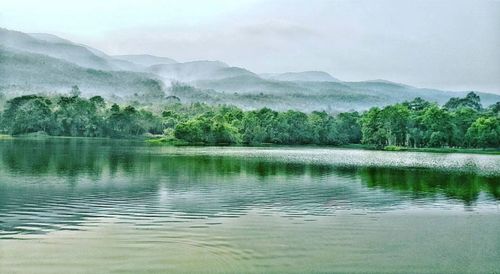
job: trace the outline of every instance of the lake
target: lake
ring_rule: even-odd
[[[329,273],[333,272],[406,273],[496,273],[500,267],[500,156],[494,155],[391,152],[309,147],[264,147],[258,148],[236,147],[171,147],[149,146],[139,141],[92,139],[51,138],[38,140],[18,139],[0,141],[0,273]]]

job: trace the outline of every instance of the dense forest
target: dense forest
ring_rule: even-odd
[[[88,99],[80,97],[76,86],[71,95],[50,97],[34,95],[17,97],[7,101],[1,116],[0,131],[6,134],[19,135],[42,132],[49,135],[62,136],[103,137],[122,138],[146,135],[160,137],[165,140],[188,144],[240,144],[255,145],[268,143],[293,145],[300,144],[334,145],[355,144],[365,144],[380,148],[391,146],[420,148],[425,147],[443,147],[472,148],[500,147],[500,101],[484,109],[478,96],[472,92],[463,98],[452,98],[443,106],[417,98],[413,100],[380,108],[374,107],[362,113],[354,112],[346,112],[335,114],[316,111],[307,113],[291,110],[280,112],[267,108],[245,111],[237,107],[225,105],[213,106],[200,103],[182,104],[175,101],[161,106],[159,110],[139,106],[111,104],[98,95]]]

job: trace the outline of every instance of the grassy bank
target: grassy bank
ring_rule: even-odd
[[[203,145],[201,144],[190,144],[186,142],[173,137],[154,137],[146,139],[146,143],[152,145],[156,145],[173,146],[192,145]]]
[[[369,150],[386,151],[422,152],[439,153],[460,153],[477,154],[500,155],[500,148],[487,148],[483,149],[479,148],[476,149],[472,148],[412,148],[396,146],[388,146],[382,149],[376,147],[371,145],[359,144],[349,144],[338,146],[299,145],[285,145],[267,144],[245,145],[235,145],[225,144],[209,145],[202,143],[190,143],[170,136],[166,137],[164,136],[144,137],[146,136],[127,138],[114,138],[92,137],[81,137],[59,136],[52,136],[44,134],[34,133],[36,134],[29,134],[14,136],[4,134],[0,134],[0,140],[12,140],[17,138],[24,139],[28,138],[41,139],[51,138],[64,139],[104,139],[127,140],[145,140],[146,143],[150,145],[161,146],[234,146],[257,147],[288,147],[293,146],[306,148],[309,147],[313,148],[326,147]]]
[[[500,148],[413,148],[393,146],[388,146],[383,149],[385,151],[401,151],[420,152],[443,153],[460,153],[481,154],[487,154],[500,155]]]
[[[3,134],[0,134],[0,140],[9,140],[13,138],[12,136]]]
[[[500,155],[500,149],[488,148],[484,149],[462,148],[413,148],[393,146],[388,146],[382,149],[376,148],[375,146],[362,144],[350,144],[339,146],[329,146],[307,145],[285,145],[267,144],[245,145],[231,145],[227,144],[209,145],[201,143],[190,143],[177,139],[174,137],[156,137],[145,140],[147,144],[154,145],[177,146],[234,146],[257,147],[288,147],[292,146],[301,147],[331,147],[335,148],[358,149],[367,150],[390,151],[424,152],[437,153],[462,153],[479,154]]]

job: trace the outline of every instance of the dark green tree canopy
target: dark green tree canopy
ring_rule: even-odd
[[[481,106],[480,98],[477,94],[473,92],[469,92],[466,96],[465,98],[461,98],[455,97],[451,98],[444,106],[446,108],[450,110],[458,109],[459,108],[466,107],[471,108],[478,111],[482,109],[482,104]]]
[[[486,109],[482,109],[479,96],[471,92],[464,98],[453,98],[443,107],[418,98],[408,102],[386,106],[382,108],[374,107],[363,113],[353,112],[345,112],[334,115],[325,111],[316,111],[309,113],[292,110],[280,112],[267,108],[245,111],[236,107],[225,105],[213,106],[201,103],[186,104],[168,103],[153,111],[147,106],[133,103],[127,105],[109,104],[99,95],[86,99],[75,93],[68,96],[47,97],[35,95],[17,97],[8,101],[1,116],[0,131],[11,134],[24,134],[36,132],[44,132],[51,135],[124,138],[149,134],[159,135],[192,144],[266,144],[301,145],[305,144],[328,145],[340,145],[352,143],[361,143],[380,148],[388,146],[419,147],[500,147],[500,119],[499,115],[500,103],[494,104]],[[174,89],[184,89],[189,87],[174,83]]]

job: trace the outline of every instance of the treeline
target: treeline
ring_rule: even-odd
[[[412,101],[380,108],[373,108],[363,113],[353,112],[346,112],[334,115],[317,111],[308,114],[293,110],[279,112],[266,108],[250,111],[231,106],[213,106],[197,103],[188,105],[177,103],[168,104],[155,111],[151,111],[143,107],[123,106],[108,103],[98,96],[87,99],[74,94],[70,96],[46,97],[33,95],[14,98],[8,101],[1,116],[0,130],[7,134],[17,135],[39,132],[59,136],[108,137],[123,137],[140,136],[146,134],[161,135],[170,140],[180,140],[186,143],[197,144],[247,144],[252,145],[268,143],[293,145],[299,144],[336,145],[363,143],[381,148],[388,146],[427,147],[500,147],[500,121],[499,116],[500,102],[485,109],[481,106],[480,99],[476,94],[470,93],[464,98],[453,98],[442,107],[418,98]]]
[[[361,138],[361,129],[358,123],[359,114],[355,112],[339,114],[336,118],[324,112],[314,112],[307,114],[297,111],[276,112],[268,108],[252,111],[243,111],[237,107],[224,106],[208,110],[192,117],[179,115],[176,111],[164,112],[163,117],[172,118],[172,124],[176,124],[174,128],[174,137],[192,143],[198,143],[215,144],[219,143],[238,144],[260,144],[264,143],[283,144],[304,144],[337,145],[360,142]]]
[[[442,107],[418,98],[411,101],[380,108],[373,108],[363,114],[360,123],[362,127],[362,142],[380,147],[388,146],[423,147],[470,147],[474,148],[493,147],[500,147],[500,118],[499,114],[500,106],[500,101],[484,110],[481,104],[479,96],[471,92],[464,98],[452,98]]]
[[[49,98],[41,96],[30,95],[18,97],[8,101],[2,114],[1,125],[2,132],[14,135],[19,135],[37,132],[43,132],[50,135],[59,136],[104,137],[125,137],[141,135],[147,132],[160,135],[163,131],[161,118],[144,109],[139,110],[131,106],[121,107],[116,104],[108,105],[101,96],[97,96],[87,99],[76,96],[63,96],[55,98]]]

